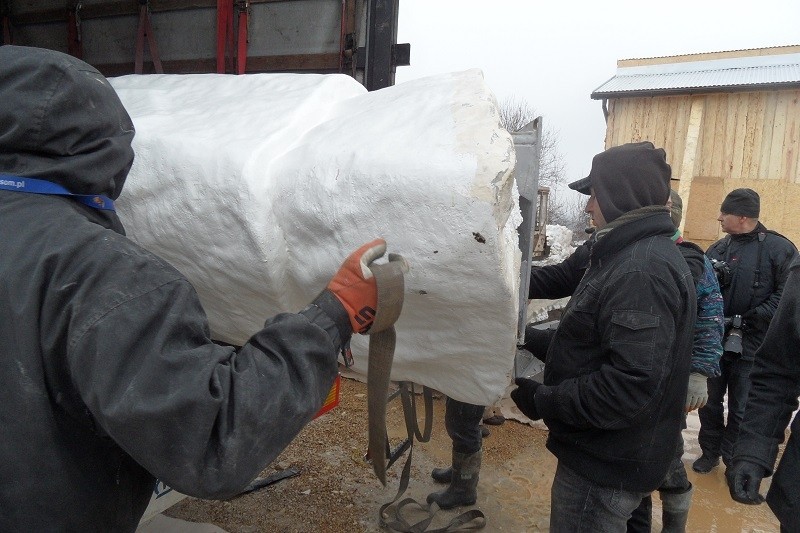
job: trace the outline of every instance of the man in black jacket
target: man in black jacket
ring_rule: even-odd
[[[354,253],[312,304],[300,312],[275,315],[239,350],[212,343],[206,317],[193,286],[169,264],[128,240],[113,208],[133,161],[133,124],[112,87],[96,69],[68,55],[41,49],[2,45],[0,55],[0,257],[0,531],[134,531],[151,497],[156,477],[181,492],[203,498],[226,498],[238,494],[297,434],[321,407],[337,374],[337,354],[361,326],[356,315],[365,307],[377,307],[375,280],[361,273],[373,259],[383,254],[386,242],[375,240]]]
[[[589,176],[570,186],[591,196],[586,207],[597,229],[588,267],[579,283],[549,344],[543,384],[521,378],[511,397],[525,415],[534,420],[543,418],[549,429],[548,448],[559,459],[551,496],[550,531],[625,531],[628,519],[644,497],[660,486],[670,466],[680,434],[688,382],[696,305],[694,282],[686,262],[671,239],[675,231],[666,204],[669,193],[670,168],[662,150],[645,141],[612,148],[595,156]]]
[[[693,243],[683,240],[678,229],[682,216],[682,201],[676,191],[671,191],[668,204],[676,231],[672,238],[686,261],[694,278],[697,297],[697,316],[691,362],[691,370],[685,406],[686,413],[705,404],[708,396],[706,378],[719,375],[719,360],[722,350],[721,341],[723,330],[722,299],[713,267],[700,248]],[[565,260],[558,264],[532,268],[530,290],[530,297],[554,299],[571,295],[588,267],[594,235],[582,244]],[[682,459],[684,449],[682,437],[678,444],[671,468],[659,489],[662,506],[662,517],[663,531],[672,533],[685,531],[693,488],[688,479]],[[526,330],[526,341],[523,347],[541,359],[545,358],[550,335],[549,330],[529,324]],[[627,532],[651,531],[652,500],[649,496],[644,498],[628,522]]]
[[[777,310],[762,344],[757,351],[750,377],[751,385],[734,453],[726,473],[731,495],[734,500],[748,504],[760,504],[765,500],[758,491],[763,478],[772,475],[780,443],[784,440],[786,428],[793,412],[797,410],[800,391],[800,295],[800,259],[796,259],[790,268],[790,273]],[[779,520],[782,533],[800,531],[800,475],[800,417],[796,416],[791,425],[791,433],[767,494],[766,501]]]
[[[718,220],[727,236],[711,245],[707,251],[719,274],[727,327],[723,354],[720,360],[721,375],[708,380],[709,392],[708,403],[698,411],[701,425],[698,438],[702,454],[692,465],[697,473],[707,473],[719,464],[720,456],[727,466],[732,455],[750,386],[750,371],[755,353],[763,340],[786,283],[789,266],[797,253],[793,244],[777,233],[770,231],[759,222],[760,198],[756,191],[742,187],[729,193],[721,205]],[[727,392],[728,415],[725,421],[723,401]]]

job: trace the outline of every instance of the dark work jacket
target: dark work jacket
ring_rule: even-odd
[[[155,476],[181,493],[204,498],[228,498],[238,493],[286,446],[319,409],[336,376],[339,336],[331,320],[314,307],[302,314],[283,314],[271,319],[239,351],[212,343],[204,311],[192,286],[174,268],[121,235],[93,222],[94,212],[68,199],[0,191],[0,226],[8,228],[0,244],[0,433],[0,531],[133,531],[152,494]]]
[[[798,407],[798,396],[800,392],[800,284],[800,260],[795,260],[779,305],[762,344],[757,351],[750,375],[751,386],[732,461],[745,460],[761,465],[768,474],[772,474],[779,448],[785,437],[785,431],[793,413]],[[768,504],[787,531],[800,531],[800,475],[800,417],[795,416],[791,424],[791,435],[774,475],[767,497]]]
[[[618,226],[598,239],[592,249],[590,265],[566,308],[548,349],[543,386],[538,389],[535,397],[536,405],[550,431],[547,446],[560,462],[599,485],[649,493],[660,485],[672,459],[680,432],[688,380],[696,307],[694,281],[686,262],[671,239],[674,229],[667,212],[647,215]]]
[[[692,371],[711,377],[719,375],[719,360],[722,352],[721,345],[723,316],[719,289],[712,267],[701,248],[691,242],[677,238],[681,235],[677,232],[673,237],[693,276],[697,297],[697,321],[695,325],[695,339],[693,344]],[[571,296],[589,264],[591,247],[594,243],[594,236],[581,244],[568,258],[558,264],[532,267],[529,297],[553,299]],[[523,348],[544,362],[547,350],[553,330],[540,328],[533,325],[528,325]]]
[[[706,253],[710,259],[724,261],[731,267],[731,283],[721,287],[724,304],[724,315],[729,318],[735,315],[745,315],[746,324],[742,341],[742,358],[752,359],[756,350],[761,343],[777,307],[788,276],[788,268],[798,252],[792,242],[776,233],[769,231],[759,222],[753,231],[745,234],[729,235],[711,245]],[[762,235],[763,242],[758,241]]]
[[[208,322],[193,286],[171,266],[126,238],[120,221],[113,212],[95,210],[66,197],[0,190],[0,515],[0,531],[134,531],[153,492],[155,477],[182,493],[203,498],[228,498],[240,492],[293,438],[318,411],[337,373],[337,352],[343,340],[335,323],[317,307],[272,318],[239,351],[211,342]],[[75,58],[48,49],[0,46],[0,173],[52,181],[76,193],[119,197],[133,159],[133,126],[115,92],[97,70]]]

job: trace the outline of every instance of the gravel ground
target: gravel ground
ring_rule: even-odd
[[[387,487],[382,487],[363,457],[367,444],[366,386],[358,381],[343,378],[340,406],[308,425],[303,431],[262,475],[266,476],[280,469],[295,468],[301,473],[255,492],[227,501],[184,500],[166,511],[166,515],[191,522],[211,523],[231,533],[349,532],[386,533],[378,524],[379,507],[394,498],[399,486],[399,476],[407,454],[387,471]],[[491,435],[485,438],[477,506],[486,516],[486,532],[548,531],[550,505],[550,489],[556,465],[555,458],[545,449],[546,431],[537,421],[533,427],[508,419],[502,426],[490,426]],[[683,459],[695,490],[687,532],[731,531],[778,533],[779,524],[766,505],[748,506],[733,502],[728,493],[723,467],[716,468],[710,474],[699,475],[691,471],[690,464],[698,456],[696,413],[691,413],[688,429],[684,431],[686,451]],[[427,443],[414,443],[410,485],[405,495],[423,503],[430,492],[443,489],[430,479],[432,467],[450,465],[451,442],[443,426],[444,398],[434,400],[434,421],[432,439]],[[398,398],[389,404],[387,414],[389,440],[395,445],[405,437],[401,406]],[[463,509],[439,512],[429,529],[445,525]],[[658,494],[654,493],[653,530],[661,529],[661,509]],[[767,479],[762,485],[762,493],[770,486]]]
[[[166,511],[165,515],[189,521],[212,523],[232,533],[261,532],[362,532],[382,531],[378,524],[378,511],[381,505],[394,499],[399,483],[399,477],[407,454],[389,469],[387,487],[382,487],[364,458],[367,442],[366,386],[358,381],[343,378],[340,405],[324,416],[312,422],[261,476],[289,468],[299,470],[300,474],[280,481],[261,490],[226,501],[208,501],[189,498]],[[424,502],[426,494],[443,487],[433,483],[429,476],[432,467],[449,465],[451,444],[443,423],[444,397],[434,399],[434,426],[431,442],[414,444],[411,481],[407,495]],[[544,453],[544,432],[509,420],[504,425],[491,427],[492,434],[484,440],[484,464],[482,472],[503,465],[523,449],[532,446]],[[399,398],[389,403],[387,415],[389,437],[394,446],[406,436]],[[448,521],[459,512],[442,512],[435,523]],[[418,404],[422,426],[422,406]]]

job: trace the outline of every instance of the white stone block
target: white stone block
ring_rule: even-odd
[[[521,220],[512,173],[515,160],[511,136],[500,127],[496,101],[478,69],[426,78],[369,93],[349,76],[304,74],[127,76],[110,79],[133,119],[137,132],[134,144],[136,159],[117,208],[130,238],[169,261],[195,285],[207,312],[215,339],[241,345],[274,313],[301,310],[326,284],[346,256],[358,246],[378,236],[387,240],[389,251],[402,254],[409,261],[404,311],[397,325],[398,339],[392,378],[428,385],[454,398],[474,404],[491,404],[503,394],[510,379],[514,358],[520,259],[516,229]],[[366,372],[368,337],[355,336],[352,344],[357,370]]]

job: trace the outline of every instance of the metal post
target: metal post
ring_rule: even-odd
[[[388,87],[394,84],[395,72],[392,55],[392,48],[396,41],[398,13],[398,0],[368,0],[367,24],[365,70],[365,86],[370,91]]]
[[[517,336],[519,345],[524,343],[525,329],[527,318],[528,297],[533,250],[533,238],[535,223],[541,149],[542,125],[542,116],[536,118],[519,130],[512,133],[516,154],[516,162],[514,173],[520,197],[520,208],[522,213],[523,221],[518,229],[520,249],[522,253]]]

